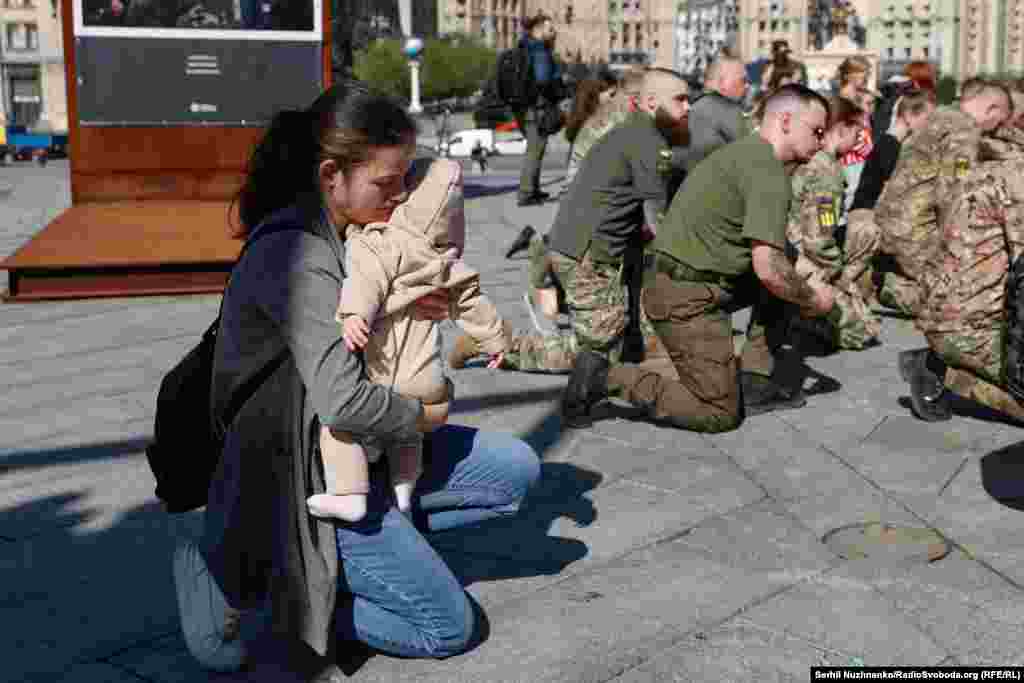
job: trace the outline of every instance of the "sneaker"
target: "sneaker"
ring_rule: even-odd
[[[749,372],[740,372],[741,393],[743,400],[745,415],[749,417],[776,411],[794,409],[805,406],[807,401],[802,389],[793,390],[778,384],[769,378],[765,376]]]
[[[946,421],[952,418],[952,410],[949,392],[945,389],[944,382],[945,371],[944,364],[935,354],[929,350],[916,354],[910,364],[910,390],[911,408],[914,415],[923,421],[932,422]]]
[[[240,634],[241,612],[231,607],[210,572],[198,547],[192,541],[185,541],[174,550],[173,569],[179,611],[184,639],[188,650],[205,669],[223,672],[233,672],[241,669],[246,659],[246,645]]]
[[[582,351],[577,356],[562,399],[562,413],[563,423],[568,427],[583,427],[591,425],[590,409],[597,403],[607,397],[608,393],[607,383],[610,364],[602,355],[588,351]]]
[[[557,325],[540,310],[540,307],[533,302],[530,291],[524,292],[523,302],[535,330],[540,334],[546,336],[554,335],[559,333]]]
[[[536,232],[534,228],[530,225],[526,225],[505,253],[506,258],[512,258],[515,254],[528,248],[531,240],[535,236]]]

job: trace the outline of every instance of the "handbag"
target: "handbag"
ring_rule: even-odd
[[[196,345],[162,378],[158,392],[154,424],[154,438],[146,449],[146,457],[157,484],[155,494],[170,513],[186,512],[206,505],[210,484],[221,458],[226,433],[242,406],[282,363],[290,352],[285,348],[233,393],[222,415],[215,415],[211,405],[212,378],[216,344],[223,308],[222,299],[221,311]],[[271,228],[260,232],[246,243],[243,251],[259,237],[282,230]]]

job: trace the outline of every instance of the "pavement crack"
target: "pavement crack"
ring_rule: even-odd
[[[960,464],[947,480],[940,488],[935,498],[940,498],[946,490],[965,468],[971,456],[968,456],[963,458]]]

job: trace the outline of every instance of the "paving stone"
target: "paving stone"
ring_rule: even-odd
[[[981,475],[980,458],[972,457],[929,510],[926,502],[918,503],[917,508],[924,509],[931,523],[948,537],[963,547],[970,555],[983,560],[998,570],[1003,571],[1019,582],[1024,583],[1024,531],[1021,527],[1021,511],[1006,506],[993,499],[985,490]]]
[[[0,433],[5,435],[4,442],[5,448],[24,446],[50,437],[73,432],[86,436],[93,425],[108,423],[112,424],[128,422],[152,416],[155,406],[144,405],[155,390],[147,388],[141,391],[111,396],[95,396],[85,400],[51,408],[42,413],[31,410],[6,413],[0,417]]]
[[[842,481],[840,485],[825,491],[818,489],[811,492],[804,498],[781,501],[787,510],[799,519],[821,538],[828,532],[851,525],[874,522],[883,522],[896,525],[921,526],[921,520],[906,509],[900,501],[887,497],[869,483],[862,480],[851,479]]]
[[[67,670],[61,674],[57,674],[55,678],[47,673],[45,680],[51,683],[139,683],[139,678],[130,672],[102,662],[91,662],[87,663],[77,663],[69,665]],[[33,677],[33,680],[44,681],[42,677]]]
[[[653,450],[666,449],[695,454],[710,454],[714,452],[714,448],[701,434],[684,431],[674,427],[659,425],[642,420],[614,419],[606,419],[594,422],[592,431],[616,439],[633,447]]]
[[[815,534],[790,515],[778,502],[768,500],[741,508],[703,521],[679,538],[679,542],[696,549],[723,564],[761,572],[776,572],[783,576],[781,580],[793,583],[822,572],[838,562],[833,554],[819,541]]]
[[[15,362],[0,366],[4,381],[0,386],[6,393],[17,395],[26,386],[64,381],[69,389],[80,391],[90,388],[83,380],[93,374],[130,369],[144,369],[150,377],[145,378],[146,386],[153,384],[153,377],[159,378],[177,362],[201,338],[198,333],[138,346],[95,352],[85,352],[62,357],[60,363],[46,362]]]
[[[862,581],[873,587],[917,625],[943,649],[965,664],[998,666],[1019,665],[1024,655],[1016,655],[1013,662],[1000,659],[1024,638],[1024,592],[1000,576],[969,558],[961,552],[955,551],[943,559],[932,563],[912,562],[896,565],[881,564],[866,560],[851,562],[836,570],[835,575]]]
[[[66,670],[72,662],[92,661],[114,654],[129,645],[152,640],[155,636],[174,632],[179,628],[170,569],[171,549],[186,520],[174,519],[150,506],[136,509],[124,508],[116,527],[90,532],[79,527],[83,514],[72,510],[52,510],[52,532],[0,546],[0,622],[19,625],[0,645],[0,657],[11,680]],[[42,508],[51,502],[43,499],[31,503]]]
[[[155,483],[151,471],[141,451],[107,459],[105,468],[97,468],[94,461],[48,470],[45,477],[34,475],[29,485],[22,476],[17,484],[4,479],[0,484],[0,538],[17,539],[39,535],[56,527],[72,525],[77,533],[92,533],[105,531],[119,523],[124,510],[158,504],[154,495]]]
[[[477,651],[439,663],[406,662],[374,658],[364,672],[367,680],[486,681],[586,681],[609,680],[622,671],[636,666],[678,640],[689,630],[714,624],[781,587],[776,573],[764,575],[720,564],[678,542],[660,544],[622,557],[597,570],[573,577],[529,596],[529,600],[511,602],[489,612],[490,637]],[[515,662],[512,667],[499,668],[499,662]]]
[[[950,656],[904,614],[883,597],[869,584],[853,580],[837,571],[804,582],[748,610],[743,616],[759,626],[787,633],[795,637],[859,657],[869,666],[919,665],[923,662],[939,662]]]
[[[834,491],[848,490],[864,483],[864,479],[834,455],[821,447],[804,432],[793,428],[780,420],[766,420],[758,429],[711,436],[707,439],[734,460],[750,478],[776,499],[796,499],[819,495],[825,496]]]
[[[854,655],[793,636],[784,631],[770,630],[739,618],[721,627],[691,633],[681,642],[668,651],[613,679],[614,683],[705,683],[709,681],[789,681],[802,683],[807,682],[811,666],[850,666]]]
[[[77,375],[74,382],[69,382],[65,376],[47,381],[41,381],[25,384],[0,396],[0,415],[36,410],[46,412],[55,408],[59,409],[59,404],[74,399],[87,403],[97,397],[115,396],[133,393],[141,386],[154,386],[159,383],[160,375],[155,373],[147,366],[113,368]]]
[[[72,319],[61,325],[16,325],[4,331],[0,351],[0,363],[53,360],[67,354],[115,349],[146,344],[180,336],[183,332],[201,334],[212,321],[205,310],[156,309],[135,308],[113,311],[98,317],[103,319],[84,318]]]
[[[153,681],[155,683],[189,683],[203,681],[227,683],[244,677],[244,675],[224,674],[208,671],[202,668],[188,652],[180,631],[170,635],[129,649],[113,657],[109,661],[121,669],[131,672],[135,680]]]

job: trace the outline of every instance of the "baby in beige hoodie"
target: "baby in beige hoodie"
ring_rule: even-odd
[[[391,386],[401,394],[422,400],[425,409],[440,416],[435,425],[446,420],[452,396],[452,385],[442,372],[440,327],[436,321],[414,319],[410,305],[424,295],[441,288],[449,291],[451,317],[497,362],[510,345],[510,333],[493,304],[480,291],[479,275],[461,260],[465,236],[465,218],[461,164],[445,159],[417,159],[410,172],[410,198],[396,208],[388,222],[346,227],[346,275],[336,316],[349,349],[363,347],[366,370],[370,381]],[[306,501],[313,515],[356,522],[365,516],[369,488],[368,463],[381,455],[375,447],[358,443],[352,434],[321,428],[320,441],[327,493],[312,496]],[[398,508],[408,514],[415,484],[422,470],[422,437],[410,442],[388,442],[380,445],[387,457]]]

